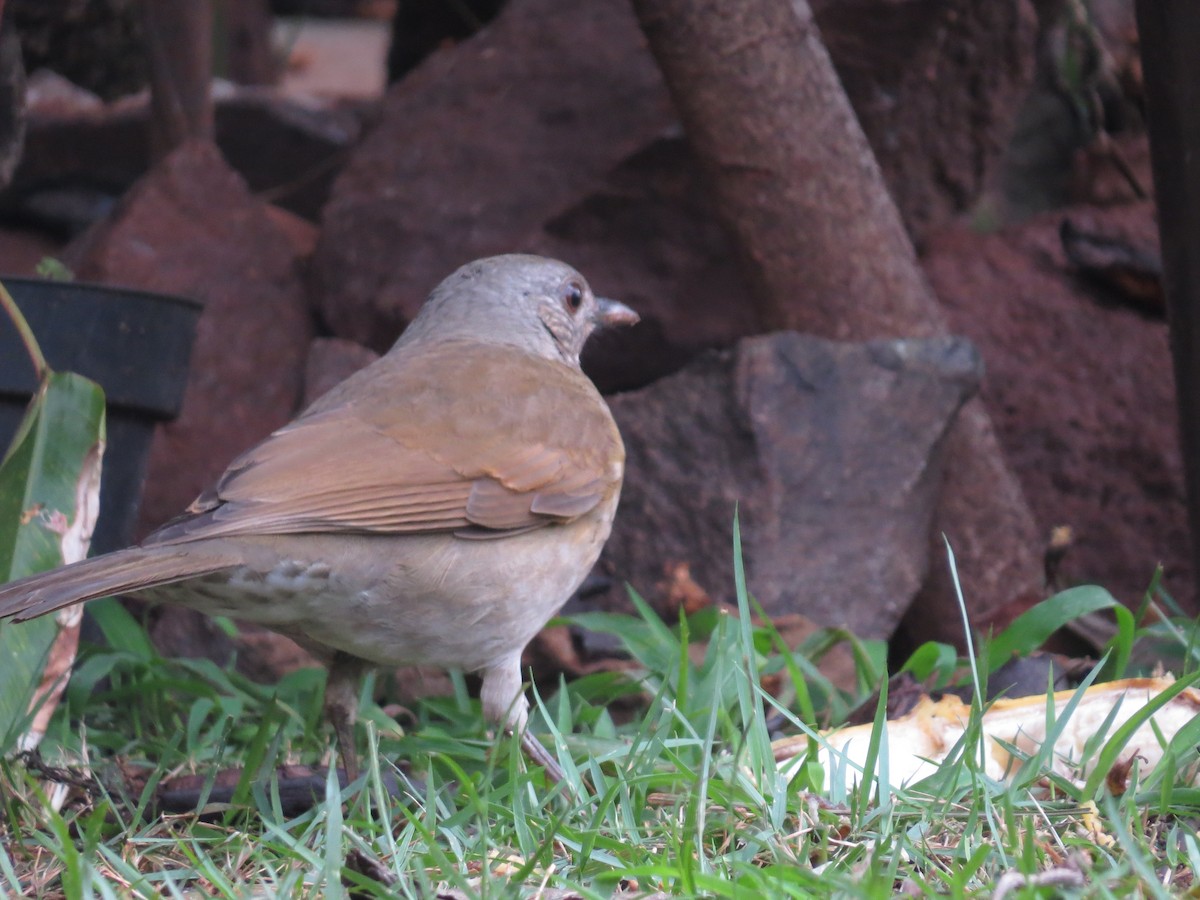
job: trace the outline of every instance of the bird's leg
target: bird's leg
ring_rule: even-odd
[[[564,780],[565,774],[558,762],[527,730],[528,704],[521,691],[520,661],[518,657],[482,671],[481,699],[484,715],[489,721],[501,725],[505,730],[518,735],[522,749],[532,762],[543,767],[549,780],[554,784]]]
[[[357,720],[360,686],[368,664],[356,657],[337,651],[330,663],[322,710],[326,718],[333,727],[348,783],[357,779],[358,770],[354,728]]]

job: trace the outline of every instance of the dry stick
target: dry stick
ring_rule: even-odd
[[[766,327],[797,329],[840,340],[945,335],[945,317],[916,260],[915,251],[804,0],[632,0],[681,116],[690,142],[704,168],[718,208],[733,235],[752,286],[761,319]],[[1041,589],[1037,530],[1016,479],[1008,468],[982,405],[974,400],[963,409],[946,443],[948,466],[935,531],[946,532],[961,561],[973,610],[989,610],[1020,594]],[[944,623],[933,622],[936,638],[957,639],[953,600],[939,540],[927,587],[925,612],[946,612]]]

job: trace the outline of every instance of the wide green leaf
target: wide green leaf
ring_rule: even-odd
[[[59,566],[67,559],[85,556],[96,514],[100,463],[105,437],[104,393],[98,385],[76,374],[46,372],[8,451],[0,464],[0,581],[8,581]],[[54,616],[23,623],[0,623],[0,751],[10,751],[28,720],[29,705],[38,686],[59,628]]]

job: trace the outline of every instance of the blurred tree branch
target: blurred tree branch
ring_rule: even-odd
[[[20,158],[24,142],[25,124],[25,75],[20,44],[16,31],[11,25],[5,27],[3,16],[4,0],[0,0],[0,188],[7,186],[13,175]]]
[[[211,0],[142,0],[140,7],[145,33],[150,72],[152,116],[151,150],[154,158],[160,158],[189,138],[212,139],[214,132],[214,115],[211,94],[212,66],[212,29],[213,13]]]

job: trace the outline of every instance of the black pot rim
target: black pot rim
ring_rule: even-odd
[[[101,294],[119,294],[126,297],[152,299],[157,302],[165,301],[195,310],[202,310],[204,306],[202,302],[192,297],[112,284],[68,279],[63,280],[30,276],[13,276],[0,274],[0,283],[7,287],[12,284],[22,284],[34,286],[44,285],[67,288],[76,287]]]

